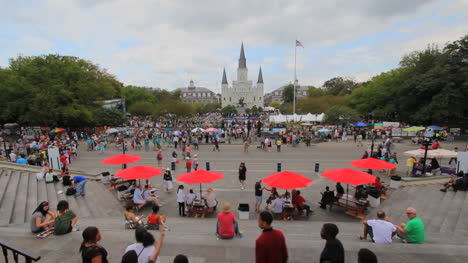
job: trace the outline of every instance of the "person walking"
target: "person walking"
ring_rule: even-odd
[[[241,185],[241,189],[244,190],[245,188],[246,175],[247,169],[244,162],[241,162],[239,168],[239,181]]]
[[[270,212],[264,211],[259,214],[258,220],[258,224],[259,228],[263,230],[262,234],[258,237],[256,241],[255,252],[256,263],[284,263],[288,261],[288,251],[284,234],[280,231],[272,228],[273,216]]]
[[[244,148],[244,153],[248,153],[249,144],[248,140],[244,140],[243,144]]]
[[[179,185],[177,192],[177,201],[179,205],[179,215],[185,217],[185,209],[186,195],[184,191],[184,187],[183,185]]]
[[[281,152],[281,148],[282,142],[281,138],[278,138],[275,143],[277,148],[277,152]]]
[[[157,153],[157,162],[159,167],[162,167],[162,163],[163,157],[162,149],[159,149]]]
[[[194,171],[197,171],[199,165],[199,161],[198,156],[197,154],[194,154],[193,163]]]
[[[167,192],[173,188],[172,178],[172,174],[171,173],[170,168],[166,168],[165,172],[163,176],[163,182],[166,193]]]
[[[320,256],[320,263],[345,263],[345,255],[343,246],[340,240],[339,241],[336,237],[339,232],[338,227],[334,224],[328,223],[323,225],[320,234],[322,238],[326,240],[325,246]]]
[[[187,171],[187,173],[191,172],[192,168],[192,162],[190,158],[191,157],[186,157],[186,162],[185,166]]]
[[[256,200],[255,207],[255,212],[260,212],[260,209],[262,201],[262,193],[264,189],[268,190],[269,192],[269,189],[267,189],[264,187],[262,187],[261,183],[262,179],[259,179],[255,184],[255,196]]]

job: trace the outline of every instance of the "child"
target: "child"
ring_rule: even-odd
[[[147,226],[146,226],[148,230],[159,230],[159,224],[166,221],[166,216],[162,216],[158,214],[159,210],[159,205],[158,207],[155,203],[152,207],[152,211],[153,211],[148,217],[147,222]]]

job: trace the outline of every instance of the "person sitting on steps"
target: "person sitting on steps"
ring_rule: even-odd
[[[158,230],[161,223],[166,221],[166,216],[163,216],[159,215],[159,206],[155,205],[153,205],[152,210],[152,212],[148,217],[146,228],[150,230]]]
[[[40,233],[46,230],[54,225],[54,217],[55,217],[54,213],[49,210],[49,203],[46,201],[42,201],[39,205],[34,211],[31,218],[31,229],[32,233]]]
[[[135,229],[140,226],[144,226],[144,224],[142,220],[145,216],[144,215],[138,216],[137,217],[134,213],[134,207],[131,205],[127,205],[126,208],[126,212],[124,212],[124,217],[126,221],[126,228],[133,229]]]
[[[234,237],[235,235],[239,235],[238,223],[237,221],[234,213],[230,212],[231,208],[231,204],[227,202],[221,206],[221,211],[217,216],[218,220],[217,224],[216,233],[220,238],[225,239],[230,239]]]
[[[79,229],[75,229],[75,226],[78,220],[78,216],[71,210],[69,210],[69,204],[66,200],[62,200],[58,203],[57,208],[58,212],[56,213],[54,221],[54,234],[57,235],[61,235],[69,233],[73,231],[77,231]]]

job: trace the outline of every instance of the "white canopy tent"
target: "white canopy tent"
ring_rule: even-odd
[[[305,115],[299,115],[295,114],[291,115],[282,115],[282,114],[270,116],[269,121],[272,122],[278,123],[289,122],[322,122],[324,117],[324,113],[318,114],[313,114],[309,113]]]

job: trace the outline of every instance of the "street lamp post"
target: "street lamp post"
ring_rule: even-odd
[[[425,138],[423,142],[423,147],[424,145],[425,150],[422,166],[423,166],[422,169],[422,174],[424,175],[426,171],[426,163],[428,148],[431,144],[430,138]]]

